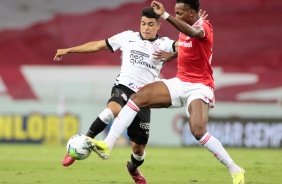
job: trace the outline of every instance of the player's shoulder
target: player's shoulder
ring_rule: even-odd
[[[127,30],[123,32],[129,34],[131,34],[135,32],[131,30]]]
[[[159,37],[158,40],[164,42],[170,41],[173,40],[168,37]]]
[[[202,18],[202,20],[198,22],[198,26],[199,25],[203,27],[207,27],[212,28],[212,25],[209,20],[203,20]]]
[[[135,32],[131,30],[127,30],[121,33],[131,35],[136,35],[136,32]]]
[[[212,25],[210,21],[208,20],[203,20],[204,24],[209,25],[207,26],[212,27]]]
[[[213,29],[211,23],[207,20],[201,19],[195,23],[194,26],[194,27],[198,27],[202,28],[205,32],[212,32]]]
[[[129,39],[140,37],[140,36],[139,32],[135,32],[131,30],[126,30],[128,31],[125,31],[120,34],[124,35],[122,36]]]

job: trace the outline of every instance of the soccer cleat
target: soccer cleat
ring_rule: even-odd
[[[244,169],[242,167],[242,170],[238,173],[233,174],[232,176],[233,180],[233,184],[244,184],[245,182],[245,177],[246,173]]]
[[[147,184],[147,182],[145,178],[142,174],[137,168],[136,171],[133,173],[130,172],[129,169],[130,162],[127,162],[126,168],[129,173],[134,181],[135,181],[136,184]]]
[[[95,153],[99,155],[98,156],[104,160],[108,159],[110,152],[110,151],[107,145],[104,141],[100,140],[100,141],[92,139],[92,138],[89,137],[87,138],[91,141],[88,144],[90,149],[95,152]]]
[[[66,154],[62,162],[62,165],[66,167],[69,166],[75,162],[75,159],[73,158],[68,154]]]

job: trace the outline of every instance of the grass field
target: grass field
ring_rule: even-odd
[[[117,147],[112,151],[110,159],[102,162],[94,153],[86,160],[82,161],[77,161],[71,166],[66,168],[61,165],[61,161],[66,152],[65,146],[40,146],[36,145],[32,146],[22,145],[0,145],[1,154],[0,161],[0,184],[16,184],[20,183],[27,184],[68,184],[72,183],[89,184],[129,184],[134,183],[128,174],[125,168],[125,162],[130,159],[131,150],[127,147]],[[145,163],[140,168],[150,184],[231,184],[232,181],[226,168],[214,158],[212,154],[202,147],[196,148],[189,148],[153,147],[147,147]],[[228,151],[234,160],[246,170],[247,174],[246,184],[282,184],[282,154],[280,149],[241,149],[229,148]]]

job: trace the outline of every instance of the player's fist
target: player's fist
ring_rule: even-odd
[[[153,7],[156,14],[159,15],[163,15],[165,12],[164,6],[159,2],[157,1],[152,1],[151,6],[152,7]]]

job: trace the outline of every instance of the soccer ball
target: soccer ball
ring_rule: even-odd
[[[68,141],[67,146],[66,148],[69,155],[76,160],[83,160],[90,156],[91,152],[92,151],[88,148],[87,147],[87,137],[85,135],[81,134],[75,134],[77,135],[73,135]]]

